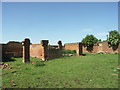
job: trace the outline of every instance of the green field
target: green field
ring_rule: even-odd
[[[31,58],[31,62],[33,61],[37,62],[36,64],[28,63],[22,63],[22,58],[14,58],[15,60],[16,61],[4,62],[10,65],[5,69],[3,69],[2,78],[3,88],[118,88],[118,70],[116,69],[118,65],[118,55],[116,54],[86,54],[86,56],[80,56],[64,57],[47,61],[43,63],[41,62],[40,64],[40,60],[36,58]],[[16,85],[11,85],[14,83]],[[8,68],[12,67],[11,68],[11,69]]]

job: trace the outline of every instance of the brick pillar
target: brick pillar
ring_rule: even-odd
[[[23,49],[23,60],[22,61],[23,63],[30,62],[30,40],[27,38],[22,41]]]
[[[58,41],[58,47],[61,51],[62,49],[62,42],[60,41]]]
[[[43,47],[43,56],[42,60],[44,61],[48,59],[48,45],[49,41],[47,40],[41,40],[41,43]]]
[[[78,55],[82,55],[83,51],[82,48],[82,43],[79,43],[78,46],[79,49],[77,53]]]

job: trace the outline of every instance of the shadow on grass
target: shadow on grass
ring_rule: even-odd
[[[86,56],[86,54],[82,54],[82,56]]]
[[[6,58],[1,60],[3,61],[1,62],[6,62],[17,61],[14,59],[10,58]]]

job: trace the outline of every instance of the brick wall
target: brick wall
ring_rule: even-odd
[[[11,57],[22,57],[22,43],[18,42],[11,41],[6,44],[2,44],[2,50],[3,58],[6,57],[4,58]]]
[[[79,55],[83,54],[82,53],[82,44],[80,43],[68,43],[64,44],[64,46],[65,50],[76,50],[76,53]]]
[[[110,47],[109,47],[107,42],[100,42],[102,43],[98,43],[98,47],[97,52],[103,52],[114,53],[118,53],[118,47],[120,47],[120,43],[118,46]]]
[[[99,46],[95,45],[92,47],[88,47],[84,45],[82,45],[82,48],[83,52],[90,52],[94,53],[98,51],[98,47]]]
[[[89,48],[84,46],[83,44],[79,43],[68,43],[64,44],[64,48],[67,50],[76,50],[77,54],[80,55],[83,53],[81,52],[90,52],[97,53],[101,52],[106,53],[118,53],[118,51],[120,48],[120,43],[118,47],[109,47],[107,42],[98,42],[100,43],[96,43],[92,48],[90,46]],[[30,56],[32,57],[36,57],[42,59],[52,59],[57,58],[61,56],[60,54],[61,48],[60,50],[59,45],[52,45],[50,46],[49,44],[49,47],[47,43],[47,45],[37,44],[31,44],[30,47]],[[1,56],[6,57],[22,57],[23,51],[22,43],[18,42],[11,41],[6,44],[0,44],[1,45],[2,45],[2,53],[3,55]]]
[[[43,60],[47,60],[57,58],[61,56],[60,54],[60,50],[57,45],[50,45],[52,46],[48,45],[50,46],[46,45],[45,46],[41,44],[31,44],[30,47],[30,55],[31,57],[35,57],[39,58]]]
[[[41,59],[44,58],[44,54],[43,56],[44,50],[42,49],[44,49],[42,45],[43,44],[31,44],[30,47],[30,56],[32,57],[36,57]]]
[[[4,52],[22,52],[22,44],[19,42],[9,42],[6,44],[2,44],[3,53]]]
[[[117,48],[116,46],[114,47],[109,47],[107,42],[100,42],[93,45],[95,46],[92,47],[86,47],[85,45],[81,44],[82,45],[82,52],[88,52],[97,53],[101,52],[106,53],[118,53],[118,49],[119,51],[120,52],[119,48],[120,50],[120,43]],[[65,49],[68,50],[76,50],[78,54],[79,51],[81,51],[81,49],[79,49],[80,47],[79,48],[79,43],[66,43],[64,46]]]
[[[120,48],[120,43],[118,46],[110,47],[109,47],[107,42],[100,42],[93,45],[95,46],[91,47],[90,47],[93,53],[97,53],[101,52],[106,53],[118,53],[118,51]],[[83,47],[83,52],[90,52],[87,47],[86,48],[83,44],[82,49]],[[120,51],[119,50],[119,52],[120,52]]]
[[[60,51],[60,49],[58,48],[49,48],[48,51],[48,59],[52,59],[59,58],[61,56]]]
[[[41,45],[43,44],[31,44],[30,47],[30,57],[36,57],[44,60],[45,59],[52,59],[60,57],[60,48],[59,50],[58,45],[46,46]],[[18,58],[23,56],[23,48],[22,43],[18,42],[11,41],[6,44],[1,44],[2,48],[1,52],[2,50],[2,57],[5,58],[18,57]]]

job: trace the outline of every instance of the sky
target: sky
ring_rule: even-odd
[[[81,42],[82,39],[87,35],[93,34],[93,35],[99,39],[105,40],[107,37],[106,35],[112,30],[118,30],[118,3],[116,2],[3,2],[2,5],[2,41],[3,43],[7,43],[9,41],[21,41],[25,38],[30,38],[32,44],[39,44],[41,39],[42,40],[49,40],[50,45],[51,44],[56,44],[60,39],[63,43],[68,43]]]

